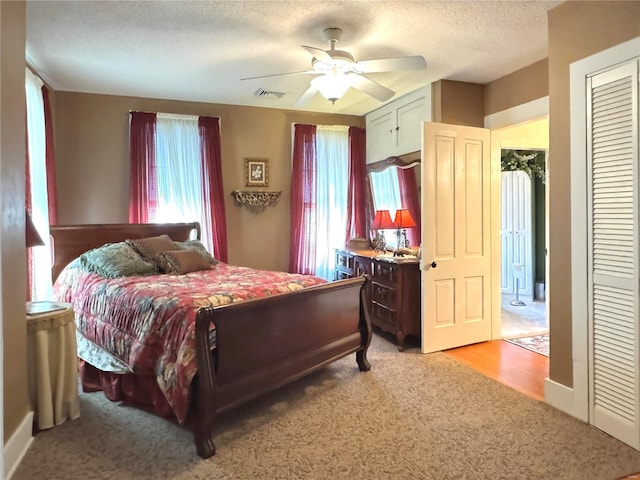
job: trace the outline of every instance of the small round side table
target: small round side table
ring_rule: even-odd
[[[80,415],[80,409],[78,389],[78,364],[76,354],[76,346],[74,313],[70,304],[55,302],[27,302],[27,324],[28,378],[30,403],[35,415],[35,426],[37,430],[47,429],[64,422],[68,419],[77,419]],[[32,311],[47,310],[48,307],[52,310],[32,314],[28,313]]]

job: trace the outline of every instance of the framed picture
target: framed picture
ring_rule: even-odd
[[[248,187],[257,186],[264,187],[268,186],[268,159],[260,158],[245,158],[246,178],[246,186]]]

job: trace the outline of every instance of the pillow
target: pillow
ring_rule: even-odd
[[[174,275],[179,275],[191,272],[211,269],[212,266],[202,254],[195,250],[171,250],[160,253],[157,257],[157,262],[166,273]]]
[[[135,275],[151,275],[160,273],[158,267],[152,262],[146,260],[128,244],[124,242],[119,242],[104,245],[89,251],[80,256],[80,264],[83,269],[97,274],[107,278],[112,278]]]
[[[220,262],[209,253],[204,245],[198,240],[189,240],[182,242],[175,242],[179,249],[184,250],[193,250],[198,252],[206,259],[209,264],[216,265]]]
[[[173,250],[178,250],[177,245],[172,241],[168,235],[164,234],[159,236],[136,239],[129,239],[125,242],[132,247],[143,257],[147,260],[156,263],[156,257],[163,252]]]

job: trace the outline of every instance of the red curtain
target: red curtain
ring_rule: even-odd
[[[349,127],[349,168],[348,183],[346,240],[345,244],[348,245],[350,239],[356,237],[367,238],[366,211],[366,133],[365,129],[358,127]]]
[[[149,213],[155,211],[157,204],[157,197],[155,161],[155,136],[156,114],[144,112],[131,112],[130,127],[130,160],[129,223],[148,223]]]
[[[43,84],[42,90],[44,109],[45,133],[45,149],[46,175],[47,187],[48,207],[49,225],[57,225],[58,221],[57,196],[56,180],[54,138],[51,107],[49,100],[49,90]]]
[[[421,242],[421,220],[420,197],[418,190],[415,168],[402,169],[398,168],[398,175],[400,194],[402,207],[408,209],[416,223],[416,227],[407,229],[407,238],[411,246],[419,246]]]
[[[315,272],[316,199],[315,182],[316,147],[316,126],[295,124],[294,129],[294,137],[291,192],[291,233],[289,271],[293,273],[311,274]]]
[[[211,236],[213,244],[213,256],[223,262],[228,263],[226,220],[224,200],[224,192],[222,179],[220,125],[219,118],[201,116],[198,122],[199,128],[203,178],[202,177],[204,198],[203,200],[205,217],[207,222],[211,227]]]

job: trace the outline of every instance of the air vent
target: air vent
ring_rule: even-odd
[[[254,95],[257,97],[264,98],[268,98],[279,99],[286,94],[283,92],[270,91],[259,88],[259,89],[255,91]]]

